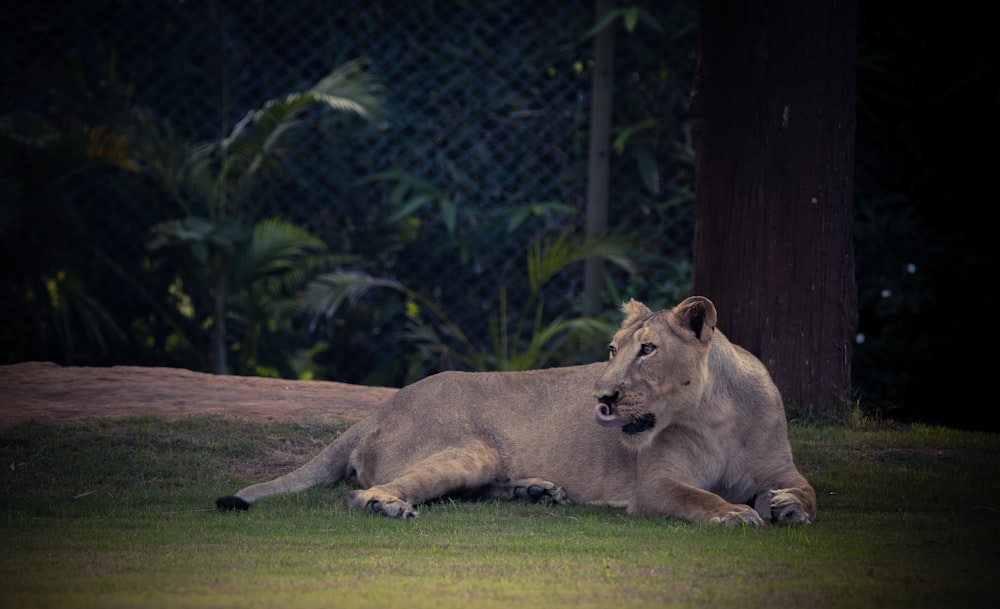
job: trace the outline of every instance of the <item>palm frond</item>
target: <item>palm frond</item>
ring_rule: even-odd
[[[568,319],[558,318],[542,326],[541,306],[527,343],[516,341],[510,346],[516,349],[507,348],[502,354],[495,350],[494,359],[491,363],[494,368],[506,370],[526,370],[546,367],[555,363],[559,364],[566,363],[559,360],[558,355],[564,351],[563,345],[571,340],[583,343],[606,339],[616,329],[614,324],[595,318],[576,318]]]
[[[365,70],[366,61],[354,60],[337,67],[308,90],[296,92],[268,101],[260,108],[249,111],[234,127],[230,134],[220,141],[219,152],[227,158],[225,165],[235,176],[237,189],[244,189],[278,152],[289,144],[302,112],[314,104],[321,104],[336,111],[352,113],[372,122],[384,112],[380,98],[381,86],[375,77]]]
[[[278,218],[271,218],[259,222],[254,225],[248,246],[239,260],[233,274],[234,279],[237,284],[255,277],[287,270],[293,266],[294,261],[325,251],[327,247],[324,241],[314,236],[305,228]]]
[[[635,266],[627,254],[629,244],[622,238],[587,239],[579,243],[563,235],[552,241],[545,242],[537,241],[529,248],[527,255],[528,279],[532,294],[537,294],[546,283],[569,265],[590,258],[602,258],[631,273],[637,272]]]
[[[130,172],[134,173],[138,171],[138,165],[130,152],[127,141],[121,134],[114,132],[102,125],[95,126],[81,125],[77,127],[80,131],[78,136],[81,140],[85,158],[90,162],[113,165]]]
[[[380,97],[382,87],[375,76],[366,70],[365,60],[354,60],[337,67],[310,88],[267,101],[260,107],[249,111],[221,138],[192,144],[177,135],[167,121],[158,120],[146,111],[136,108],[126,135],[128,146],[108,133],[95,129],[89,131],[85,149],[131,171],[137,167],[125,152],[133,154],[143,169],[151,170],[175,200],[185,215],[200,214],[212,219],[228,215],[241,217],[244,211],[239,204],[251,193],[257,178],[269,170],[281,167],[287,156],[284,152],[296,144],[294,140],[303,112],[312,106],[318,105],[373,121],[385,113]],[[49,142],[59,134],[37,128],[34,135],[14,128],[17,121],[3,115],[0,119],[0,134],[36,142],[40,145]],[[204,202],[205,210],[198,209],[191,199]],[[250,222],[253,218],[248,214],[243,220]]]
[[[336,110],[352,112],[369,121],[375,121],[385,112],[380,98],[384,92],[384,88],[375,75],[368,69],[370,62],[364,58],[344,63],[336,68],[307,92],[315,97],[315,101],[322,103]]]
[[[412,292],[397,280],[379,278],[360,272],[339,270],[319,275],[307,284],[303,293],[302,309],[313,315],[312,329],[321,317],[330,318],[346,302],[352,306],[373,289],[386,288],[408,294]]]
[[[568,319],[558,319],[539,329],[532,337],[533,348],[542,348],[553,343],[562,343],[570,338],[591,339],[597,338],[605,339],[611,336],[617,328],[616,324],[597,318],[587,317]]]

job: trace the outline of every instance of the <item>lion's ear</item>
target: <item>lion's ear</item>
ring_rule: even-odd
[[[675,307],[670,314],[670,320],[673,325],[687,333],[692,333],[693,337],[701,342],[706,343],[710,341],[717,322],[717,312],[715,306],[709,299],[699,296],[693,296],[686,299]]]
[[[634,299],[631,299],[627,302],[623,303],[621,309],[624,314],[625,312],[626,317],[622,324],[623,326],[628,325],[640,318],[650,315],[652,312],[646,305]]]

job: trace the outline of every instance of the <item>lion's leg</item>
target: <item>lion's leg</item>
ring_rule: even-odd
[[[748,505],[730,503],[717,494],[674,480],[661,480],[657,484],[644,486],[633,498],[628,509],[629,513],[644,515],[661,514],[683,519],[697,523],[708,523],[734,526],[743,524],[759,526],[766,524],[758,513]]]
[[[559,504],[570,502],[564,489],[552,482],[538,478],[523,478],[493,485],[486,496],[493,498],[531,502],[541,502]]]
[[[754,502],[754,507],[763,519],[780,524],[806,524],[811,522],[816,513],[816,497],[814,489],[799,475],[790,480],[778,485],[783,488],[773,488],[758,494]]]
[[[347,496],[347,506],[398,518],[415,517],[419,515],[413,506],[447,494],[487,486],[500,475],[502,466],[499,452],[491,445],[481,440],[475,440],[463,446],[440,451],[414,464],[399,476],[385,483],[374,485],[367,489],[354,491]]]
[[[233,495],[221,497],[216,500],[217,509],[224,511],[245,510],[257,501],[276,494],[300,492],[317,485],[332,485],[342,480],[347,473],[350,456],[365,428],[363,424],[356,424],[341,434],[317,455],[297,469],[270,481],[254,484],[240,490]]]

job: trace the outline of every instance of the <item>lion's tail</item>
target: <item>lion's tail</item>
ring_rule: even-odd
[[[236,510],[245,510],[261,499],[274,495],[299,492],[318,485],[332,486],[344,479],[348,472],[349,459],[363,432],[363,425],[356,424],[342,433],[322,451],[312,459],[297,469],[272,480],[248,486],[229,496],[221,497],[216,500],[217,509],[225,511]]]

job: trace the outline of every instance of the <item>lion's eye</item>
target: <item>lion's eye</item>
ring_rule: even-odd
[[[641,351],[640,349],[642,355],[649,355],[656,350],[656,346],[650,343],[645,343],[641,345]]]
[[[617,348],[613,345],[609,345],[608,348],[610,357],[614,357],[615,356],[617,352]]]

